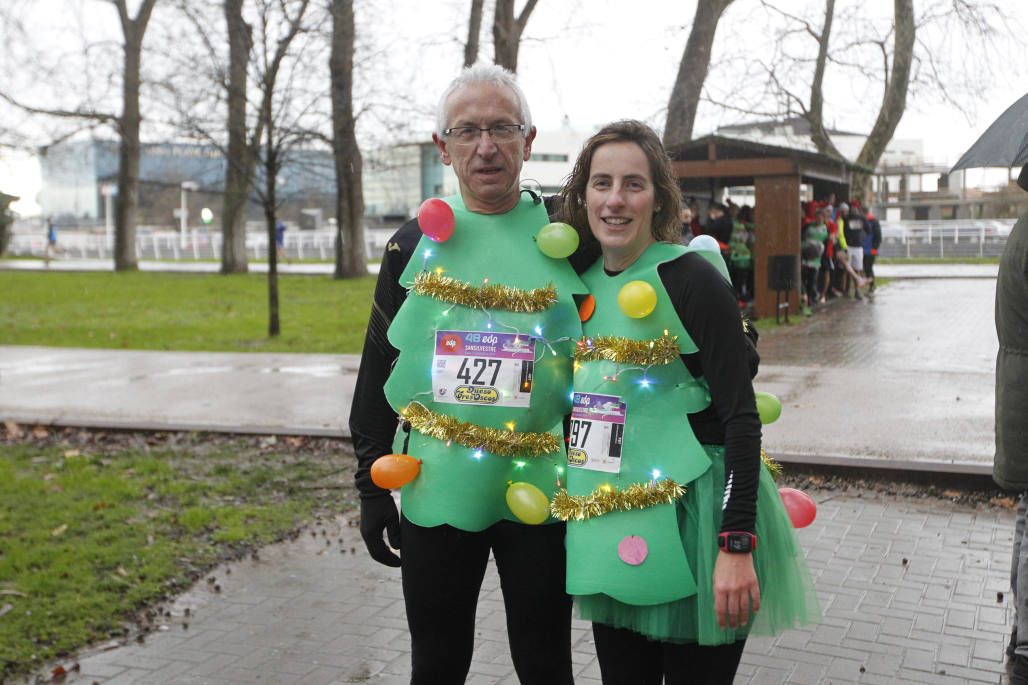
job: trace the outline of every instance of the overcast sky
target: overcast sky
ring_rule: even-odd
[[[541,0],[529,22],[519,56],[519,78],[528,96],[537,128],[558,128],[565,120],[574,128],[589,129],[615,119],[632,117],[660,127],[696,5],[688,0]],[[358,30],[373,34],[374,77],[394,81],[387,86],[406,89],[426,114],[410,128],[424,131],[432,125],[429,117],[435,98],[459,67],[467,28],[466,0],[440,0],[436,2],[371,0],[371,7],[358,1]],[[951,165],[999,114],[1028,90],[1028,49],[1021,38],[994,37],[1017,68],[997,69],[990,74],[980,73],[981,40],[959,34],[934,38],[938,60],[949,63],[983,86],[981,98],[959,98],[968,111],[963,113],[933,93],[912,93],[895,138],[923,139],[927,160]],[[768,13],[757,0],[737,0],[724,14],[718,29],[707,91],[712,99],[731,105],[754,100],[764,89],[759,60],[772,60]],[[866,133],[871,129],[881,96],[881,85],[852,83],[841,67],[830,65],[826,77],[826,124],[842,130]],[[0,163],[0,190],[33,199],[39,181],[31,166]],[[704,102],[700,106],[694,133],[699,136],[721,125],[759,118]],[[1012,21],[1010,35],[1028,36],[1028,1],[996,0]],[[98,23],[121,39],[112,8],[97,0],[82,0]],[[779,2],[819,26],[823,12],[823,0]],[[862,1],[862,16],[870,21],[891,15],[892,0]],[[858,37],[856,26],[837,21],[833,28],[833,43]],[[488,18],[483,25],[482,58],[492,58]],[[36,6],[65,4],[65,0],[33,0]],[[915,16],[920,16],[928,0],[915,0]],[[34,203],[24,201],[15,208],[31,214]],[[792,39],[801,47],[813,42],[799,34]],[[802,99],[810,97],[800,81],[796,90]],[[837,0],[837,13],[842,13],[850,0]],[[748,83],[740,81],[739,73],[755,74]],[[864,58],[870,67],[881,68],[877,60]]]

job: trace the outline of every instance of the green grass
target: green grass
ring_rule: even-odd
[[[315,505],[314,487],[336,481],[335,466],[308,457],[235,447],[205,448],[203,435],[187,447],[106,452],[0,443],[0,683],[8,675],[23,673],[84,646],[126,633],[126,623],[141,609],[185,589],[215,563],[236,553],[280,538],[310,516]],[[343,489],[326,491],[340,501],[331,508],[342,510]]]
[[[335,280],[328,276],[279,275],[280,336],[268,338],[268,309],[267,278],[265,274],[230,275],[135,272],[127,273],[93,272],[85,273],[0,271],[0,344],[152,350],[183,350],[330,353],[359,353],[363,345],[375,279]]]

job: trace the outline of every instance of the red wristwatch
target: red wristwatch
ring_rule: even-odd
[[[757,539],[755,535],[747,532],[739,532],[734,531],[720,533],[718,537],[718,545],[721,550],[731,553],[748,553],[755,550],[757,545]]]

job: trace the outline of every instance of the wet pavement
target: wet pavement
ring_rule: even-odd
[[[799,533],[824,612],[823,623],[748,642],[736,683],[998,683],[1003,669],[1003,649],[1012,614],[1008,575],[1014,511],[1001,506],[971,506],[937,498],[814,490],[819,517]],[[783,417],[764,429],[768,453],[790,461],[987,474],[991,465],[995,337],[992,314],[995,281],[985,268],[941,278],[936,268],[898,277],[868,302],[836,301],[790,327],[765,332],[759,344],[763,364],[754,386],[783,398]],[[65,682],[117,685],[140,683],[280,684],[405,683],[409,678],[409,643],[397,570],[377,565],[366,555],[353,522],[343,518],[320,525],[331,545],[309,537],[263,550],[258,558],[214,569],[221,593],[202,582],[175,602],[165,628],[139,643],[113,643],[78,654],[79,668]],[[165,427],[345,435],[355,357],[344,355],[291,355],[124,352],[0,346],[0,419],[59,424]],[[468,683],[516,683],[507,648],[502,600],[494,567],[490,564],[478,610],[475,657]],[[577,684],[600,683],[588,624],[575,620],[573,639]]]

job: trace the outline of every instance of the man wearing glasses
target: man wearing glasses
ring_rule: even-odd
[[[397,434],[397,413],[416,405],[471,424],[502,428],[499,417],[519,416],[508,424],[510,432],[530,430],[557,435],[567,408],[554,410],[551,376],[560,376],[537,361],[561,344],[554,339],[573,339],[569,331],[540,333],[530,396],[517,407],[454,405],[457,400],[429,371],[447,363],[434,341],[466,331],[427,330],[428,344],[407,344],[412,328],[452,328],[424,314],[438,306],[415,288],[408,298],[414,275],[440,272],[476,286],[489,282],[558,284],[558,301],[535,330],[555,331],[569,319],[579,326],[571,293],[585,290],[566,260],[541,257],[530,236],[548,221],[542,204],[519,189],[520,172],[537,134],[523,93],[510,73],[495,65],[479,64],[464,70],[441,95],[433,138],[444,164],[452,166],[459,181],[459,198],[446,198],[458,217],[453,239],[437,244],[423,239],[416,219],[408,222],[389,241],[380,270],[350,417],[350,427],[358,464],[356,479],[361,499],[361,532],[371,557],[382,564],[401,567],[405,604],[412,645],[412,685],[463,683],[471,666],[477,599],[490,554],[495,560],[503,592],[511,654],[521,683],[565,685],[573,682],[570,655],[570,599],[565,592],[564,525],[551,518],[537,526],[519,522],[504,502],[508,474],[529,481],[532,468],[539,488],[549,497],[558,485],[556,465],[564,459],[563,448],[543,459],[514,460],[453,440],[438,439],[419,426]],[[403,451],[423,461],[417,478],[403,489],[403,516],[399,515],[390,493],[371,482],[370,466],[381,455]],[[522,326],[516,314],[466,305],[447,316],[478,332],[497,325],[494,332]],[[385,546],[384,536],[401,557]],[[503,389],[494,394],[505,402]]]

